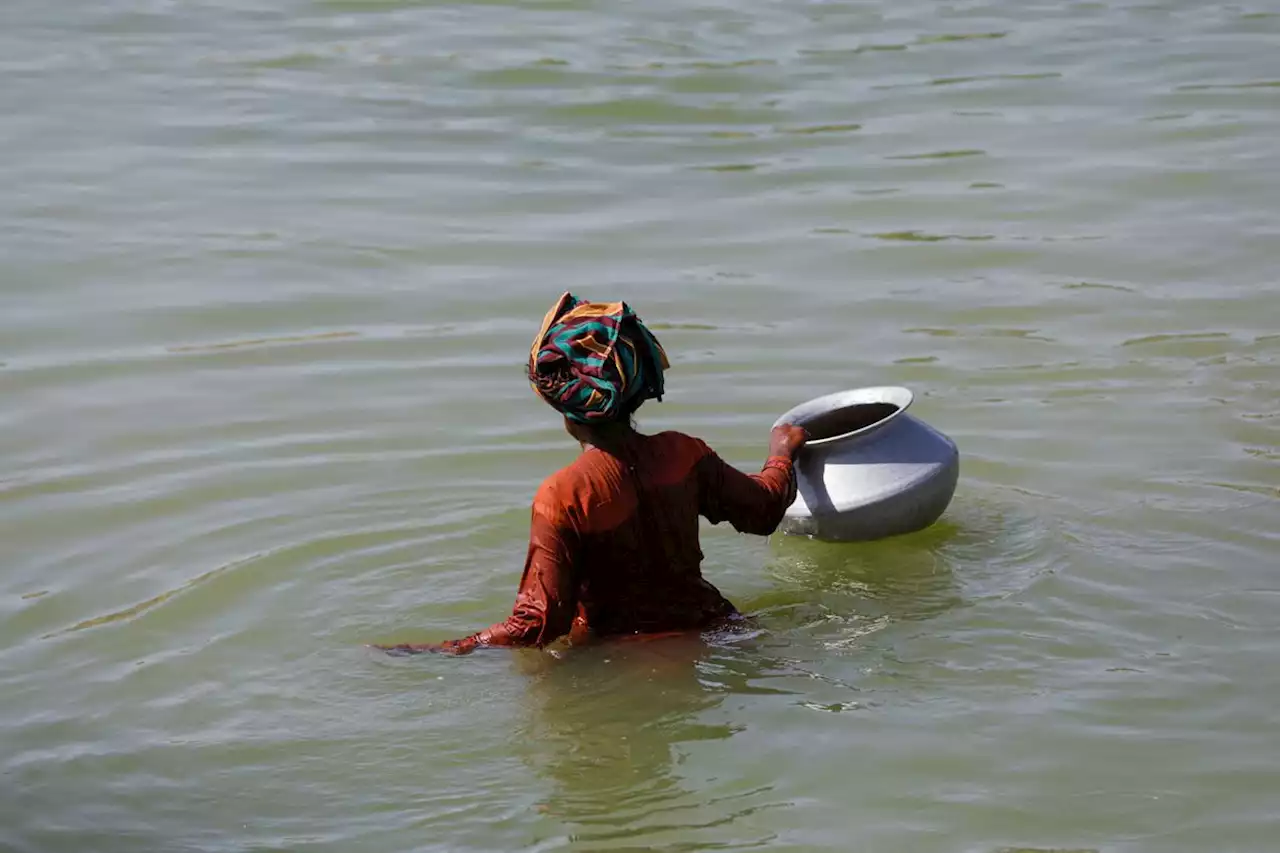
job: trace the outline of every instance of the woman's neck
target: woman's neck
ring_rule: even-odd
[[[640,435],[629,423],[615,423],[594,427],[584,431],[579,440],[584,450],[594,447],[611,455],[619,455],[629,446],[633,444]]]

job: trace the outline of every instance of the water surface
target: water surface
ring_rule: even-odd
[[[1280,215],[1280,16],[1268,3],[736,2],[301,0],[204,3],[8,1],[0,12],[0,849],[20,851],[705,851],[1268,851],[1279,837],[1280,405]],[[917,392],[913,411],[952,436],[965,454],[960,491],[942,522],[917,536],[846,547],[705,531],[706,574],[757,621],[749,633],[581,652],[390,660],[363,643],[457,637],[502,616],[515,594],[533,489],[574,450],[523,378],[522,361],[541,315],[562,290],[631,301],[672,353],[668,400],[643,410],[643,428],[695,431],[741,467],[759,465],[772,418],[809,397],[858,385],[903,384]]]

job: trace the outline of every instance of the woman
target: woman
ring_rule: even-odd
[[[786,424],[773,429],[768,458],[759,474],[747,475],[726,464],[701,440],[676,432],[645,436],[636,431],[630,418],[645,400],[663,398],[663,372],[669,365],[663,348],[626,303],[591,303],[565,293],[548,313],[529,355],[529,377],[538,394],[563,415],[566,430],[584,448],[577,460],[544,481],[533,500],[530,540],[525,567],[512,615],[505,620],[465,638],[438,644],[380,646],[395,653],[438,652],[465,654],[480,646],[542,647],[568,634],[571,643],[603,637],[705,629],[737,615],[736,609],[700,574],[699,515],[715,523],[728,520],[740,533],[772,534],[796,494],[792,459],[808,437],[802,428]]]

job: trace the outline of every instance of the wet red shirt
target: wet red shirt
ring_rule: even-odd
[[[636,437],[617,457],[597,448],[587,449],[576,461],[545,480],[533,501],[530,543],[513,613],[505,620],[459,642],[463,645],[543,646],[569,633],[574,639],[704,628],[737,611],[700,572],[699,515],[715,523],[727,521],[740,532],[767,535],[775,530],[795,495],[795,479],[790,459],[770,456],[760,474],[748,475],[722,461],[703,441],[675,431]]]

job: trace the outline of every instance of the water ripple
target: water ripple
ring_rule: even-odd
[[[8,4],[0,37],[4,235],[1,239],[0,584],[0,846],[21,849],[613,850],[636,849],[1108,850],[1125,845],[1253,850],[1273,847],[1275,770],[1266,764],[1275,708],[1275,513],[1280,477],[1274,268],[1275,14],[1261,7],[1102,4],[665,3],[358,0],[276,4]],[[743,468],[760,464],[767,423],[792,404],[842,387],[905,383],[918,393],[913,409],[963,448],[963,485],[944,520],[920,535],[851,547],[703,532],[706,572],[752,619],[742,631],[627,649],[392,659],[369,651],[369,641],[458,637],[506,614],[522,569],[532,492],[575,448],[530,390],[523,367],[539,316],[561,290],[632,301],[672,353],[667,399],[641,411],[643,428],[694,430]]]

